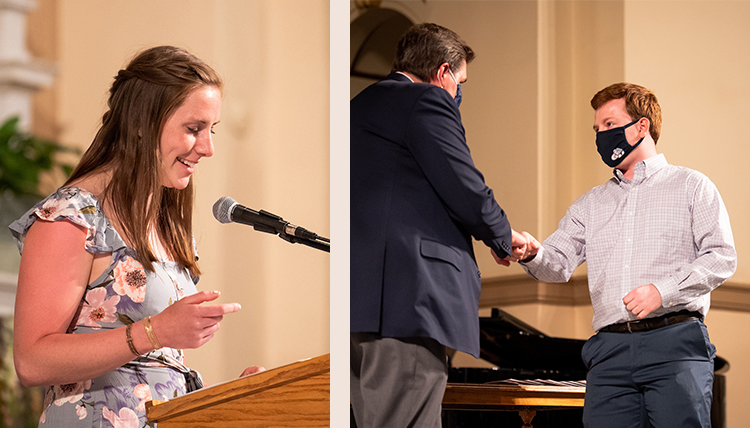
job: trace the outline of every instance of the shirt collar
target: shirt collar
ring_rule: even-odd
[[[639,184],[669,164],[668,163],[664,154],[658,154],[637,163],[634,168],[634,174],[632,182],[636,184]],[[621,183],[624,179],[624,175],[622,171],[616,168],[613,171],[615,178]]]
[[[400,71],[396,71],[395,73],[402,75],[406,77],[413,83],[414,83],[414,81],[410,76],[405,73]]]

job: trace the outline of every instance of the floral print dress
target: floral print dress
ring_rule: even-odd
[[[35,221],[69,221],[88,230],[84,249],[93,254],[113,254],[109,266],[101,276],[88,285],[80,306],[80,313],[68,329],[69,334],[87,334],[121,327],[159,313],[169,305],[183,297],[197,292],[195,285],[197,278],[193,278],[183,266],[171,261],[160,261],[154,264],[155,272],[146,271],[138,260],[135,251],[127,246],[102,212],[99,202],[90,192],[74,187],[64,187],[36,205],[21,218],[9,226],[21,252],[26,233]],[[96,378],[73,384],[48,386],[46,390],[44,408],[38,427],[95,427],[140,428],[147,426],[144,403],[150,400],[165,400],[186,394],[186,382],[184,373],[190,370],[184,366],[182,349],[163,348],[140,356],[121,367]]]

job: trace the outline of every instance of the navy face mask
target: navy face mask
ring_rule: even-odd
[[[459,108],[462,100],[461,86],[453,74],[449,69],[449,71],[453,79],[457,86],[457,89],[456,94],[454,98],[454,102],[456,103]]]
[[[629,154],[633,150],[643,141],[642,137],[636,144],[631,146],[628,142],[625,133],[625,129],[638,122],[634,121],[624,126],[603,131],[597,132],[596,137],[596,141],[597,149],[604,163],[613,168],[619,165]]]

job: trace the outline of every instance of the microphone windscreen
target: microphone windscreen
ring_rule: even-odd
[[[231,223],[232,221],[231,214],[235,205],[238,203],[231,197],[226,196],[217,200],[213,207],[213,214],[216,219],[221,223]]]

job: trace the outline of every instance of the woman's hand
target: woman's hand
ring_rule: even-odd
[[[151,318],[154,333],[162,346],[180,349],[185,348],[198,348],[210,340],[219,328],[219,324],[225,314],[236,312],[241,308],[239,303],[216,304],[210,305],[204,303],[217,299],[221,294],[217,291],[202,291],[195,294],[185,297],[174,303],[159,314]]]
[[[241,377],[247,376],[248,375],[262,372],[266,370],[264,367],[260,366],[250,366],[244,370],[240,376]]]

